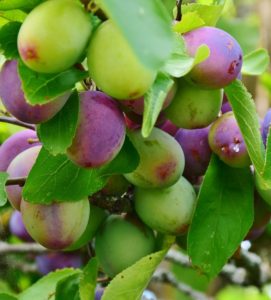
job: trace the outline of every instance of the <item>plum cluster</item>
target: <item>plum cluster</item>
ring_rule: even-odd
[[[250,159],[239,127],[224,94],[223,88],[240,76],[243,53],[237,41],[223,30],[206,26],[191,31],[179,37],[184,39],[188,54],[193,56],[200,45],[205,44],[210,48],[210,56],[204,61],[195,66],[187,76],[173,79],[175,83],[165,98],[164,104],[155,126],[148,138],[143,138],[140,130],[144,111],[144,98],[155,79],[158,71],[149,69],[140,62],[113,21],[109,19],[103,22],[94,32],[88,15],[79,1],[67,0],[44,1],[31,11],[20,28],[18,39],[18,48],[21,60],[29,68],[37,72],[50,74],[62,72],[86,59],[90,77],[97,87],[79,92],[80,106],[76,131],[72,143],[67,150],[67,157],[79,167],[91,169],[105,166],[111,162],[121,150],[127,135],[140,156],[140,162],[136,169],[129,173],[109,177],[107,184],[99,193],[99,197],[114,199],[128,193],[132,195],[133,210],[127,213],[112,214],[92,204],[91,197],[74,202],[59,202],[57,198],[51,205],[29,203],[22,196],[22,186],[14,184],[6,187],[9,202],[16,211],[11,218],[10,229],[13,234],[26,241],[34,240],[50,250],[76,251],[94,240],[95,251],[103,270],[108,276],[113,277],[145,256],[159,249],[158,233],[181,236],[187,232],[196,206],[196,192],[193,185],[200,183],[207,169],[212,153],[216,154],[224,162],[230,166],[240,168],[250,165]],[[68,91],[43,105],[30,105],[27,101],[19,74],[17,60],[7,60],[2,67],[0,74],[0,97],[8,112],[20,121],[31,124],[40,124],[53,118],[64,106],[72,91]],[[0,171],[8,173],[10,178],[27,177],[39,154],[42,145],[34,130],[25,130],[11,136],[0,146]],[[82,264],[77,254],[52,252],[36,259],[42,275],[61,266],[78,266]],[[254,226],[262,227],[261,221]],[[267,131],[264,126],[264,140]]]

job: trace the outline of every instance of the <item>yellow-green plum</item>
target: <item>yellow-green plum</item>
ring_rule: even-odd
[[[186,233],[186,232],[191,221],[196,203],[196,194],[192,185],[182,176],[173,186],[163,189],[146,189],[137,187],[135,190],[135,209],[141,220],[151,228],[160,232],[168,234],[177,235]]]
[[[182,79],[178,81],[178,88],[176,94],[169,107],[165,111],[166,117],[174,124],[179,128],[192,129],[207,127],[210,124],[216,119],[220,111],[222,103],[223,97],[223,93],[221,89],[214,90],[210,90],[204,89],[200,87],[189,83],[186,80]]]
[[[23,61],[27,66],[35,71],[43,73],[55,73],[63,71],[75,64],[80,58],[87,46],[92,30],[92,25],[88,15],[79,1],[69,0],[52,0],[46,1],[39,5],[31,11],[24,21],[20,29],[18,36],[18,47],[19,53]]]
[[[125,39],[122,34],[111,20],[107,20],[98,27],[90,41],[87,58],[90,75],[101,90],[113,97],[119,99],[135,99],[145,94],[154,81],[156,76],[156,72],[145,67],[138,59],[133,52],[128,43]]]
[[[130,132],[129,136],[132,142],[139,154],[140,160],[138,167],[132,172],[124,175],[128,181],[137,186],[148,188],[157,188],[168,187],[178,181],[184,170],[184,154],[182,149],[178,142],[170,135],[158,128],[154,128],[149,137],[143,138],[139,130]]]
[[[113,277],[117,274],[135,263],[143,257],[152,253],[155,249],[155,237],[153,231],[140,221],[136,216],[130,215],[121,216],[119,215],[110,215],[100,228],[96,236],[95,248],[98,259],[104,271],[111,277]]]
[[[82,236],[87,226],[90,212],[88,198],[75,202],[55,202],[49,205],[34,204],[21,200],[21,212],[26,229],[34,240],[46,248],[54,250],[61,250],[70,246]]]

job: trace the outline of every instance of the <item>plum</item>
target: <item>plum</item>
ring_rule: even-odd
[[[29,173],[33,166],[40,151],[41,147],[42,146],[35,146],[25,150],[15,157],[11,162],[7,169],[7,173],[9,174],[9,178],[26,177]],[[20,210],[20,205],[22,198],[22,187],[18,185],[12,185],[10,186],[6,186],[7,195],[9,200],[11,204],[15,209]]]
[[[136,262],[143,257],[152,253],[155,248],[155,239],[153,231],[144,224],[135,216],[130,214],[125,216],[115,215],[110,215],[100,228],[96,236],[95,248],[96,254],[103,269],[110,277],[113,277]]]
[[[37,267],[38,271],[41,275],[45,275],[58,269],[67,268],[79,268],[83,266],[83,263],[82,258],[79,253],[74,252],[74,253],[52,252],[53,253],[48,253],[36,256],[35,260],[36,260]]]
[[[0,147],[0,170],[1,172],[5,172],[11,162],[18,154],[27,149],[37,145],[37,143],[29,143],[29,140],[33,140],[37,139],[36,131],[32,130],[28,130],[28,129],[16,133],[9,137]]]
[[[264,144],[265,146],[266,144],[268,135],[270,126],[271,124],[271,109],[269,109],[266,114],[263,121],[261,131],[262,129],[262,136]]]
[[[2,67],[0,74],[0,96],[4,105],[9,112],[10,113],[19,120],[27,123],[36,124],[48,121],[50,119],[56,115],[62,108],[66,102],[71,92],[66,92],[65,94],[60,96],[48,103],[41,105],[33,105],[28,104],[25,98],[21,85],[21,81],[19,77],[18,70],[18,62],[15,60],[6,61]]]
[[[237,41],[228,33],[218,28],[205,26],[191,31],[183,35],[188,52],[191,56],[195,55],[197,50],[200,45],[204,44],[208,46],[210,50],[210,56],[204,61],[194,67],[188,76],[195,83],[208,88],[218,89],[229,85],[233,80],[237,78],[241,70],[243,57],[243,53],[241,48]]]
[[[182,79],[178,81],[178,88],[175,96],[169,107],[165,110],[165,114],[168,119],[179,128],[191,129],[207,127],[210,124],[216,119],[220,111],[222,103],[223,93],[221,89],[213,90],[207,90],[189,83],[186,80]]]
[[[27,231],[23,222],[22,216],[20,212],[18,211],[14,211],[11,216],[9,224],[10,232],[22,240],[26,242],[30,242],[33,241],[33,240]]]
[[[48,205],[34,204],[27,202],[22,199],[21,204],[21,211],[24,223],[27,230],[33,239],[45,247],[52,250],[62,250],[70,246],[80,238],[86,229],[88,223],[90,211],[88,198],[75,202],[54,202]]]
[[[82,167],[89,168],[99,167],[113,160],[120,150],[124,142],[125,136],[125,125],[124,116],[112,98],[101,92],[97,91],[89,91],[80,93],[80,105],[78,126],[71,146],[68,148],[67,153],[68,157],[75,163]]]
[[[102,296],[104,292],[104,288],[96,288],[95,295],[95,299],[93,300],[101,300],[102,298]]]
[[[161,129],[172,136],[176,136],[175,135],[177,132],[179,128],[175,125],[169,120],[167,120],[162,124],[163,125],[157,126]]]
[[[202,175],[204,175],[207,169],[208,165],[210,161],[212,151],[211,150],[208,141],[208,134],[211,126],[199,129],[179,129],[175,136],[175,138],[182,148],[185,156],[185,161],[184,176],[191,181],[195,182],[195,179]]]
[[[240,168],[250,165],[250,160],[244,140],[235,118],[233,112],[228,112],[224,114],[213,123],[210,129],[208,137],[210,147],[214,153],[218,155],[221,160],[230,166]]]
[[[154,128],[149,137],[143,138],[140,131],[134,131],[129,134],[131,141],[140,155],[140,162],[137,168],[133,172],[125,174],[124,175],[128,181],[137,186],[148,188],[158,188],[167,187],[175,183],[179,179],[183,172],[184,168],[184,155],[181,147],[173,137],[160,129]]]
[[[111,20],[107,20],[98,27],[90,41],[87,58],[90,75],[100,89],[109,95],[117,99],[136,99],[145,94],[154,81],[156,76],[156,72],[145,67],[138,59],[133,52],[130,46],[121,33]]]
[[[127,190],[130,185],[130,183],[126,180],[124,176],[120,175],[114,175],[110,176],[105,186],[101,191],[102,194],[110,196],[120,196],[124,194]]]
[[[189,225],[191,221],[196,203],[196,194],[191,184],[182,176],[175,184],[168,188],[160,189],[147,189],[136,187],[135,192],[135,209],[141,220],[151,228],[160,232],[167,234],[178,235],[186,233]]]
[[[52,1],[46,1],[39,5],[28,14],[21,27],[18,36],[18,47],[19,53],[23,61],[27,66],[35,71],[43,73],[55,73],[63,71],[67,69],[79,61],[81,56],[86,48],[92,31],[92,26],[91,21],[88,15],[84,10],[83,6],[78,1],[68,0],[56,0]]]

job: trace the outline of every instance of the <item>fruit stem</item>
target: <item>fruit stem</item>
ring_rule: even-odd
[[[15,185],[24,186],[24,185],[26,181],[26,177],[19,177],[15,178],[12,178],[7,180],[6,185],[6,186]]]
[[[23,122],[11,117],[4,116],[0,116],[0,122],[7,123],[30,129],[35,130],[35,126],[34,125]]]
[[[182,0],[177,0],[176,2],[177,14],[175,20],[177,21],[181,21],[182,19],[182,11],[181,7],[182,3]]]

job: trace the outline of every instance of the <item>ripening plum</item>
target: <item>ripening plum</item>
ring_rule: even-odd
[[[89,168],[99,167],[113,160],[120,150],[124,142],[125,136],[125,125],[124,116],[112,98],[101,92],[97,91],[88,91],[80,93],[80,106],[78,126],[72,144],[67,151],[68,157],[77,164],[82,167]]]
[[[11,162],[18,154],[27,149],[37,145],[37,143],[29,143],[29,140],[33,140],[37,139],[36,131],[32,130],[28,130],[28,129],[16,133],[9,137],[0,147],[0,170],[1,172],[5,172]]]
[[[195,182],[195,179],[202,175],[204,175],[207,169],[208,165],[210,161],[212,151],[211,150],[208,141],[208,134],[211,127],[206,127],[199,129],[179,129],[175,136],[175,138],[181,146],[183,150],[185,158],[184,176],[191,181]]]
[[[224,114],[213,123],[210,129],[208,138],[210,147],[214,153],[218,155],[221,160],[230,166],[240,168],[250,165],[250,160],[244,140],[235,118],[233,112],[229,112]]]
[[[24,177],[28,176],[29,173],[33,166],[40,151],[41,147],[42,146],[34,146],[22,152],[13,159],[8,167],[7,172],[9,174],[9,178],[13,178]],[[22,198],[22,187],[18,185],[12,185],[10,186],[6,186],[7,195],[9,200],[11,204],[15,209],[20,210],[20,206]]]
[[[161,129],[172,136],[176,136],[175,135],[177,132],[179,128],[175,125],[169,120],[167,120],[162,124],[163,125],[157,126]]]
[[[14,211],[11,216],[9,224],[9,228],[11,233],[21,239],[22,241],[29,242],[33,241],[33,240],[27,231],[23,222],[22,216],[20,212],[18,211]]]
[[[55,252],[51,252],[53,253],[48,253],[39,255],[35,258],[37,266],[38,271],[41,275],[45,275],[58,269],[69,268],[79,268],[83,266],[83,263],[82,258],[79,253],[69,253]]]
[[[141,97],[147,91],[154,81],[156,76],[156,72],[145,67],[138,59],[121,33],[111,20],[107,20],[98,27],[90,41],[87,58],[90,75],[100,89],[109,95],[117,99],[135,99]]]
[[[128,181],[137,186],[148,188],[158,188],[167,187],[175,183],[179,179],[183,172],[184,168],[184,155],[181,147],[175,139],[171,136],[158,128],[154,128],[149,137],[143,138],[140,131],[133,131],[128,135],[139,154],[140,158],[140,162],[137,168],[132,172],[124,175]]]
[[[271,109],[269,109],[266,114],[263,121],[261,131],[262,129],[262,136],[264,144],[265,146],[266,144],[268,135],[270,126],[271,126]]]
[[[18,50],[23,61],[27,66],[35,71],[43,73],[55,73],[63,71],[75,64],[80,58],[87,46],[92,30],[91,20],[81,4],[77,1],[69,0],[53,0],[44,2],[31,11],[24,21],[20,29],[18,36]]]
[[[155,238],[152,230],[140,221],[136,216],[130,215],[121,216],[119,215],[110,215],[100,228],[96,236],[95,248],[96,254],[103,269],[110,277],[114,277],[117,274],[135,263],[143,257],[152,253],[155,249]]]
[[[19,120],[27,123],[36,124],[40,123],[45,122],[55,116],[62,108],[66,102],[70,94],[69,92],[68,92],[52,101],[48,103],[41,105],[35,105],[33,106],[27,103],[21,85],[21,81],[19,77],[18,70],[18,62],[15,60],[6,61],[2,67],[0,74],[0,96],[3,103],[7,110],[15,117]]]
[[[160,232],[167,234],[178,235],[186,233],[189,225],[191,221],[196,203],[196,194],[191,184],[182,176],[175,184],[168,188],[162,189],[146,189],[137,187],[135,190],[135,209],[141,220],[151,228]]]
[[[210,90],[202,89],[201,87],[190,84],[185,80],[183,79],[178,81],[178,89],[174,98],[169,107],[165,111],[166,117],[174,124],[180,128],[191,129],[207,127],[210,124],[216,119],[220,111],[222,103],[223,94],[222,90]]]
[[[35,204],[27,202],[22,199],[20,208],[25,226],[32,238],[46,248],[54,250],[61,250],[70,246],[82,236],[87,226],[90,212],[88,198],[75,202],[55,202],[49,205]]]
[[[242,65],[243,55],[242,49],[236,40],[228,33],[218,28],[205,26],[191,31],[183,35],[186,45],[188,53],[192,56],[194,56],[199,46],[203,44],[207,45],[210,50],[210,54],[207,59],[194,67],[188,76],[195,83],[208,88],[218,89],[229,85],[233,80],[237,78],[240,73]]]

